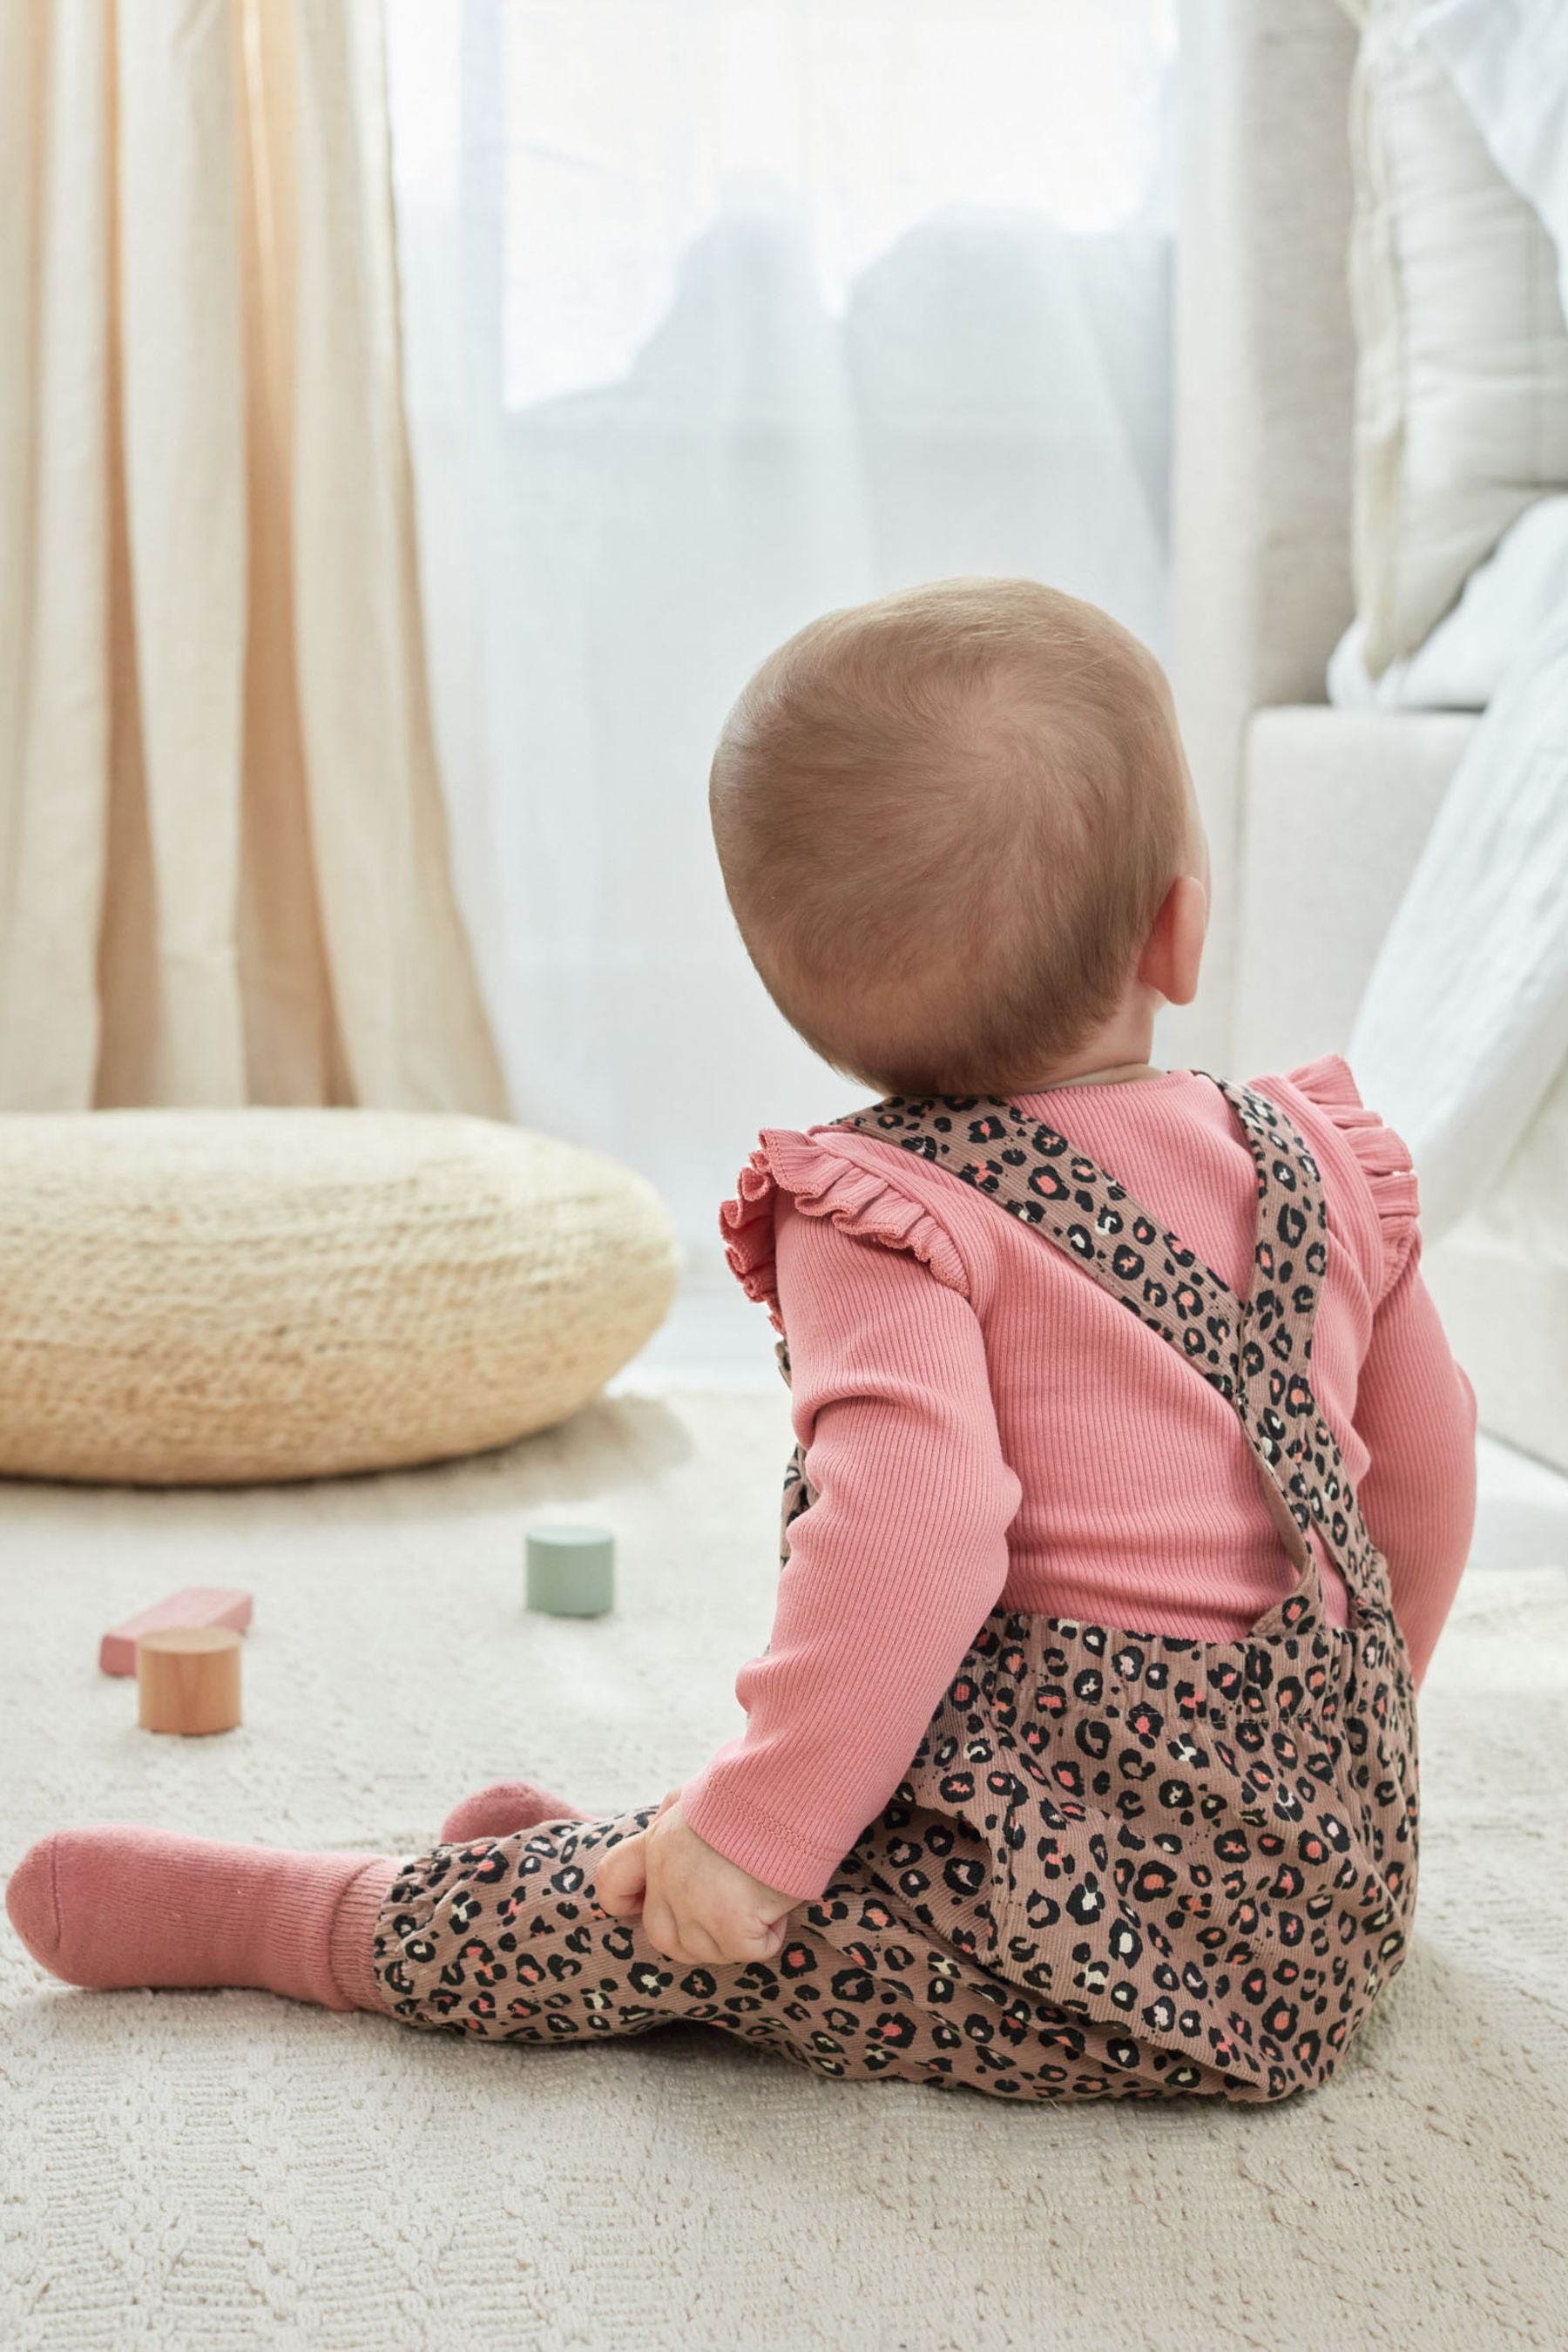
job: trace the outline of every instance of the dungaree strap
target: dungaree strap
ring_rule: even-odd
[[[1326,1211],[1320,1171],[1304,1139],[1278,1106],[1253,1089],[1214,1078],[1242,1125],[1258,1171],[1252,1279],[1245,1300],[1118,1181],[1058,1131],[1000,1097],[889,1097],[831,1123],[897,1144],[972,1186],[1053,1244],[1160,1336],[1233,1405],[1261,1475],[1264,1496],[1303,1584],[1317,1582],[1316,1566],[1303,1533],[1315,1522],[1353,1593],[1363,1594],[1369,1544],[1335,1439],[1318,1408],[1310,1378],[1312,1326],[1326,1265]]]

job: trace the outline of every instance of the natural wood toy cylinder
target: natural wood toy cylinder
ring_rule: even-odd
[[[142,1636],[135,1646],[140,1725],[149,1731],[191,1736],[221,1733],[237,1727],[241,1720],[241,1636],[230,1627],[165,1628]]]

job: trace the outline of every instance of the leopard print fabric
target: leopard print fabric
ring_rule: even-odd
[[[1222,1085],[1250,1143],[1258,1175],[1254,1273],[1246,1301],[1068,1139],[999,1099],[891,1097],[837,1123],[918,1152],[1037,1230],[1181,1353],[1234,1406],[1295,1573],[1292,1588],[1238,1642],[1205,1643],[1007,1610],[991,1612],[935,1712],[904,1780],[769,1964],[684,1969],[592,1905],[595,1856],[651,1820],[652,1807],[612,1821],[544,1824],[509,1839],[439,1848],[404,1868],[377,1921],[375,1964],[389,2008],[411,2023],[533,2043],[635,2034],[679,2019],[715,2026],[833,2077],[896,2076],[1026,2100],[1210,2095],[1242,2103],[1278,2100],[1326,2081],[1405,1957],[1416,1891],[1418,1778],[1413,1682],[1378,1555],[1310,1384],[1311,1327],[1327,1259],[1321,1178],[1304,1140],[1279,1108],[1252,1089]],[[1351,1623],[1331,1625],[1306,1529],[1313,1525],[1346,1578]],[[813,1498],[798,1448],[785,1485],[783,1536]]]

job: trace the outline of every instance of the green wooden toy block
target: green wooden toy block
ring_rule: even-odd
[[[614,1605],[614,1534],[591,1526],[556,1525],[530,1528],[526,1541],[526,1607],[556,1616],[593,1616],[607,1612]]]

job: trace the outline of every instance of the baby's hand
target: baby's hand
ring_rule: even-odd
[[[788,1913],[797,1900],[763,1885],[727,1860],[689,1828],[674,1791],[666,1796],[650,1828],[610,1849],[597,1871],[593,1892],[598,1907],[616,1917],[631,1917],[640,1913],[647,1937],[665,1956],[679,1961],[710,1965],[771,1958],[783,1945]]]

